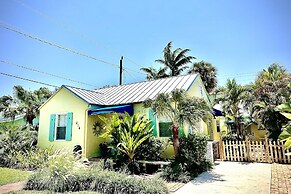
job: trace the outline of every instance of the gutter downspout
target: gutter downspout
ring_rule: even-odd
[[[83,146],[84,150],[84,154],[83,154],[87,159],[87,134],[88,120],[88,115],[89,105],[87,109],[85,109],[85,114],[84,129],[84,142],[83,140],[84,144]]]

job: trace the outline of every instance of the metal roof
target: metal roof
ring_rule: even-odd
[[[74,87],[70,86],[62,86],[67,89],[80,98],[89,104],[104,105],[106,105],[106,100],[104,94],[91,90],[88,90]]]
[[[189,74],[191,75],[178,76],[149,81],[140,82],[129,84],[104,88],[96,89],[95,91],[82,89],[69,86],[64,86],[89,104],[104,105],[115,105],[135,103],[142,102],[149,98],[150,99],[155,98],[158,94],[163,93],[169,93],[176,89],[181,89],[188,90],[198,75],[199,74]]]

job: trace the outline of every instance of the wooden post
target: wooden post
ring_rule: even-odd
[[[274,157],[273,148],[272,141],[269,140],[268,144],[269,142],[270,152],[270,162],[273,163],[274,161]]]
[[[278,139],[277,141],[278,148],[279,162],[280,163],[282,163],[282,148],[281,143]]]
[[[250,148],[249,139],[247,135],[245,139],[246,140],[246,144],[247,156],[247,161],[250,162],[251,162],[250,153]]]
[[[219,144],[219,150],[220,160],[223,161],[224,159],[224,154],[223,143],[222,138],[220,135]]]
[[[265,162],[270,163],[271,163],[270,160],[269,148],[268,139],[267,135],[266,134],[264,139],[265,143]]]

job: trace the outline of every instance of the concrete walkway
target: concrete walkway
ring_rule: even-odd
[[[257,194],[269,194],[270,192],[271,168],[271,164],[259,163],[251,163],[229,162],[216,162],[216,164],[211,172],[207,172],[203,173],[198,177],[181,188],[174,194],[186,194],[190,193],[201,194],[229,194],[227,193],[236,194],[246,194],[250,193]]]

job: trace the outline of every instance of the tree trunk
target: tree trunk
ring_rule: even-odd
[[[179,131],[179,127],[177,122],[174,122],[172,127],[173,141],[174,153],[175,157],[178,157],[179,155],[179,140],[178,135]]]

